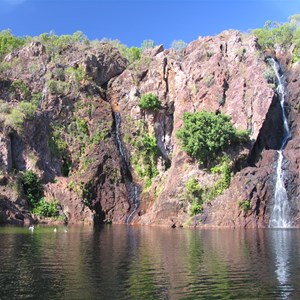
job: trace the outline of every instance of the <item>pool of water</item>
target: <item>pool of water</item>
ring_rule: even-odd
[[[0,227],[0,299],[172,299],[300,299],[300,229],[279,230],[240,230],[218,229],[200,230],[112,225],[100,227],[70,227],[66,232],[64,227],[39,227],[31,231],[27,228],[9,227]]]

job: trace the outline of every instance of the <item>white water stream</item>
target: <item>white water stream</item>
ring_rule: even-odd
[[[283,83],[284,79],[284,75],[280,75],[280,68],[277,62],[272,58],[273,68],[275,72],[277,78],[278,84],[277,91],[279,95],[283,121],[283,127],[284,132],[280,149],[278,151],[278,156],[276,172],[276,178],[275,195],[273,205],[270,216],[269,227],[274,228],[286,228],[291,227],[290,212],[290,208],[287,195],[287,192],[284,185],[284,173],[282,169],[283,158],[283,150],[291,136],[290,130],[288,125],[288,121],[284,106],[285,104],[285,94],[286,96],[285,88]]]

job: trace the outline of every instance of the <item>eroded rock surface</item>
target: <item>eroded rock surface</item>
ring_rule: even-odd
[[[276,91],[265,77],[268,67],[254,37],[230,30],[213,37],[204,37],[192,42],[180,54],[173,50],[164,50],[162,45],[146,51],[141,59],[130,65],[112,45],[104,44],[100,47],[81,45],[63,49],[58,58],[52,56],[41,43],[33,43],[7,56],[4,61],[11,66],[0,75],[0,98],[12,108],[34,95],[39,94],[39,106],[33,117],[26,119],[20,128],[8,123],[3,105],[1,115],[0,150],[1,156],[0,165],[3,174],[9,176],[11,182],[16,182],[18,174],[26,170],[33,170],[43,179],[45,200],[57,199],[61,212],[70,223],[87,222],[102,222],[124,223],[134,207],[130,198],[121,155],[116,138],[115,114],[120,114],[121,121],[118,133],[128,157],[131,180],[137,185],[140,192],[138,209],[133,214],[132,223],[175,226],[186,224],[194,226],[261,227],[268,226],[270,208],[274,190],[274,171],[276,167],[276,157],[282,136],[281,116]],[[195,112],[201,110],[230,115],[235,128],[250,131],[250,143],[233,146],[226,150],[235,173],[229,187],[224,193],[205,205],[202,213],[191,219],[189,211],[191,205],[185,198],[185,184],[192,176],[204,187],[210,187],[218,178],[181,150],[175,133],[182,125],[183,112]],[[299,163],[300,159],[299,134],[299,101],[300,97],[299,64],[291,65],[291,60],[280,57],[286,73],[288,112],[293,137],[284,151],[286,182],[295,225],[299,225]],[[0,215],[3,222],[31,223],[34,217],[29,213],[23,194],[17,197],[23,204],[15,206],[16,200],[10,199],[11,188],[6,183],[0,191],[1,204]],[[156,110],[142,110],[138,104],[141,96],[153,92],[163,104]],[[158,150],[153,157],[143,151],[136,142],[145,137],[155,138]],[[29,90],[23,88],[13,83],[20,80]]]

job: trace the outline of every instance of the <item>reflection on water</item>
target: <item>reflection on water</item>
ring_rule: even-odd
[[[292,276],[291,271],[291,263],[296,263],[292,261],[294,259],[292,251],[292,247],[297,245],[293,243],[293,236],[291,230],[283,229],[271,230],[270,235],[272,242],[275,261],[275,265],[277,278],[279,284],[278,288],[280,291],[281,299],[290,299],[291,294],[294,289],[290,283],[290,277]]]
[[[121,226],[114,225],[95,228],[78,227],[70,228],[67,233],[60,227],[55,233],[52,228],[37,228],[32,232],[25,228],[0,227],[0,299],[209,299],[296,299],[300,292],[300,271],[298,267],[300,255],[298,230],[200,230]]]

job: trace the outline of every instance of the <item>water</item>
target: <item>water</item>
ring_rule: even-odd
[[[137,185],[133,182],[133,178],[132,178],[130,162],[127,155],[126,150],[122,142],[121,137],[120,126],[121,128],[121,118],[120,114],[115,112],[114,114],[116,125],[116,139],[119,152],[121,156],[122,162],[122,169],[123,175],[128,193],[129,199],[131,206],[131,211],[126,219],[126,224],[128,224],[132,221],[133,217],[139,206],[139,189]]]
[[[10,227],[0,228],[0,299],[137,299],[289,299],[298,299],[300,292],[300,231],[295,229],[235,230],[200,230],[142,227],[114,225],[95,228],[84,228],[79,227],[69,228],[67,234],[63,229],[58,227],[55,233],[52,228],[36,228],[32,233],[26,228],[14,228]]]
[[[287,194],[284,183],[284,173],[282,169],[283,157],[283,151],[288,141],[291,137],[291,133],[288,125],[288,121],[287,116],[284,105],[285,105],[285,96],[286,94],[284,84],[284,76],[280,74],[280,68],[277,62],[272,58],[273,68],[275,72],[278,83],[277,90],[280,98],[280,102],[282,114],[284,132],[280,149],[278,151],[278,157],[276,171],[276,178],[275,195],[273,205],[270,216],[269,227],[278,228],[287,228],[291,227],[290,214],[290,209]]]

